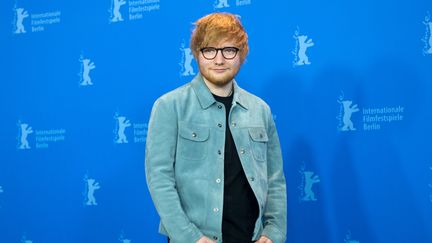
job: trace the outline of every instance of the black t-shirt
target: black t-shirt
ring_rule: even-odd
[[[226,131],[224,161],[224,201],[223,208],[222,231],[223,243],[250,243],[252,238],[255,225],[259,211],[257,200],[249,184],[241,164],[229,126],[229,112],[232,105],[233,95],[226,97],[217,96],[213,94],[214,98],[225,105],[226,111]]]

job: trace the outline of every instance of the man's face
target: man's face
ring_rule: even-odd
[[[201,50],[198,54],[198,65],[201,73],[206,80],[213,84],[217,86],[223,86],[227,84],[235,77],[239,70],[241,65],[240,56],[238,51],[234,58],[230,59],[224,58],[226,57],[230,57],[230,53],[232,54],[233,49],[228,49],[224,51],[225,57],[222,55],[222,50],[218,50],[215,58],[210,60],[205,58]],[[227,41],[222,41],[214,45],[209,45],[208,47],[220,48],[233,47],[238,48],[233,42]]]

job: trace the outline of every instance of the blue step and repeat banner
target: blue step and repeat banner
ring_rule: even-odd
[[[395,1],[340,1],[178,0],[86,0],[60,1],[2,0],[0,4],[1,81],[0,92],[0,243],[51,243],[166,242],[166,238],[157,233],[158,217],[151,200],[144,177],[144,152],[149,114],[154,100],[162,94],[190,81],[199,70],[188,46],[193,22],[204,15],[216,11],[227,11],[239,15],[250,37],[250,54],[237,78],[239,85],[263,98],[272,108],[281,139],[288,194],[288,243],[391,243],[432,243],[432,4],[431,0]]]

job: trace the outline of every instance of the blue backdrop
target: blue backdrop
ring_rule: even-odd
[[[425,0],[401,1],[340,1],[183,0],[179,1],[155,0],[52,1],[2,0],[0,4],[1,76],[0,99],[0,242],[47,243],[68,242],[166,242],[165,238],[157,234],[158,218],[147,189],[144,173],[144,148],[150,110],[156,97],[191,80],[198,71],[188,46],[193,22],[204,15],[216,11],[228,11],[239,15],[249,35],[250,54],[237,78],[239,85],[263,98],[272,108],[281,139],[288,194],[288,242],[362,243],[413,242],[421,243],[432,242],[432,98],[432,2]]]

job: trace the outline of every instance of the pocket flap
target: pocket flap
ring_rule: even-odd
[[[181,124],[179,124],[179,135],[184,138],[189,140],[196,141],[204,141],[208,139],[209,135],[209,128],[197,126]]]
[[[253,128],[249,128],[249,133],[252,140],[258,142],[268,142],[268,137],[265,128],[261,127],[255,127]]]

